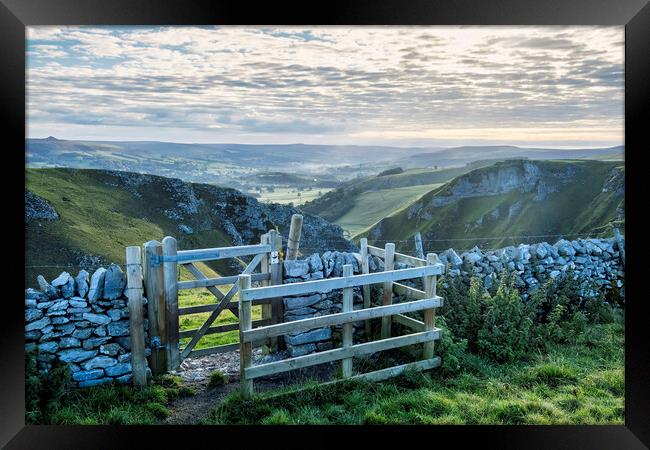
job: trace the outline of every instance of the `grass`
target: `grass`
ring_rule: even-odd
[[[204,289],[193,289],[179,291],[179,306],[183,307],[196,306],[208,304],[214,304],[218,301],[213,294]],[[204,335],[198,342],[194,348],[200,349],[239,342],[239,330],[227,331],[227,332]],[[200,328],[210,316],[210,312],[185,315],[179,317],[179,329],[182,331]],[[211,326],[215,326],[238,323],[238,318],[231,312],[227,310],[221,312]],[[261,319],[261,306],[255,306],[252,308],[253,320],[257,320]],[[179,340],[182,348],[192,339],[188,337]],[[225,294],[230,286],[219,286],[219,289]],[[236,298],[234,302],[236,305]]]
[[[168,375],[156,378],[154,384],[142,389],[135,389],[129,385],[112,385],[70,390],[64,395],[59,404],[50,416],[48,424],[77,425],[149,425],[158,423],[170,415],[167,404],[174,398],[194,395],[194,390],[187,386],[183,386],[179,377]]]
[[[496,424],[624,424],[623,325],[617,324],[591,325],[587,333],[573,344],[556,346],[547,354],[531,355],[527,361],[499,365],[468,353],[462,362],[463,373],[447,377],[438,370],[429,373],[411,373],[379,383],[346,381],[325,387],[313,383],[257,394],[252,400],[243,400],[238,393],[233,393],[203,420],[204,424]]]
[[[344,229],[348,231],[351,235],[355,235],[380,220],[390,215],[401,208],[413,202],[431,190],[440,186],[442,184],[427,184],[420,185],[364,192],[356,197],[352,200],[353,204],[352,208],[335,221]]]
[[[317,424],[624,424],[624,328],[620,321],[604,325],[592,325],[571,344],[554,346],[550,352],[530,355],[526,361],[499,365],[472,354],[465,354],[461,362],[463,370],[456,374],[446,374],[437,369],[429,373],[412,372],[383,382],[343,381],[326,387],[313,381],[300,385],[292,385],[256,394],[252,400],[243,400],[237,391],[231,394],[201,420],[200,424],[272,424],[276,425]],[[175,398],[195,395],[193,388],[183,384],[179,376],[165,375],[155,378],[154,383],[141,390],[128,385],[113,385],[67,390],[42,423],[91,425],[106,424],[129,425],[145,425],[158,424],[170,415],[169,404]],[[221,372],[214,372],[210,378],[210,385],[219,386],[227,381]],[[377,365],[382,368],[386,361],[380,360]],[[378,368],[365,366],[364,371]]]
[[[215,371],[210,374],[210,375],[208,379],[208,386],[211,387],[216,387],[224,385],[228,383],[229,382],[229,378],[228,374],[220,372],[221,371]]]

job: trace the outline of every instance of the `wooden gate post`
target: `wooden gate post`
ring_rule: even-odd
[[[286,260],[295,260],[297,257],[299,246],[301,234],[301,230],[303,222],[303,216],[299,214],[294,214],[292,216],[288,240],[287,243],[287,251]]]
[[[271,253],[275,250],[272,248],[270,253],[264,254],[262,259],[260,263],[260,269],[261,273],[270,273]],[[262,318],[263,320],[271,318],[271,311],[270,304],[262,304]],[[269,236],[268,232],[260,236],[260,244],[264,245],[269,243]],[[270,283],[270,278],[269,281],[262,281],[260,286],[268,286]]]
[[[130,342],[131,350],[131,362],[133,378],[133,384],[137,387],[141,387],[146,386],[146,367],[145,350],[143,318],[142,271],[141,250],[139,246],[131,246],[126,248],[127,289],[126,289],[128,300]]]
[[[395,243],[385,243],[385,250],[384,271],[390,271],[394,270],[394,265]],[[391,328],[392,316],[382,316],[381,339],[385,339],[391,336]],[[388,305],[392,304],[392,282],[384,282],[383,287],[383,305]]]
[[[423,249],[421,233],[417,232],[414,237],[415,241],[416,256],[421,259],[425,259]]]
[[[353,311],[353,288],[344,288],[342,294],[342,312],[344,313]],[[353,322],[343,324],[342,335],[342,347],[344,348],[352,346],[353,342]],[[352,369],[353,361],[352,357],[342,359],[342,374],[343,378],[348,378],[352,376]],[[353,277],[353,266],[349,264],[343,265],[343,277]]]
[[[271,273],[270,285],[283,285],[283,266],[279,256],[282,245],[281,238],[276,230],[271,230],[268,232],[269,242],[272,250],[270,256],[269,272]],[[280,323],[284,321],[284,306],[282,297],[278,297],[271,300],[271,319],[274,324]],[[285,350],[286,346],[283,338],[273,337],[271,340],[271,351]]]
[[[427,298],[431,298],[436,296],[437,280],[437,276],[434,275],[424,277],[424,287]],[[424,310],[424,331],[432,331],[435,327],[435,308]],[[429,341],[424,343],[423,354],[423,359],[431,359],[434,355],[434,341]],[[439,263],[439,259],[436,253],[427,253],[427,265],[431,265]]]
[[[165,301],[166,309],[165,313],[166,317],[167,339],[167,370],[176,370],[180,365],[179,335],[178,296],[178,265],[176,261],[165,261],[163,264]],[[168,236],[162,240],[163,250],[164,257],[175,257],[177,254],[177,242],[175,238]]]
[[[251,301],[242,300],[242,292],[247,289],[251,288],[251,275],[240,275],[238,280],[239,312],[240,346],[240,380],[241,394],[246,400],[253,396],[253,383],[252,379],[246,379],[245,374],[245,369],[251,366],[252,362],[252,342],[243,343],[241,332],[252,329],[252,305]]]
[[[369,261],[368,246],[368,242],[367,238],[361,238],[360,243],[360,247],[362,263],[361,266],[363,274],[369,274]],[[364,309],[371,308],[370,285],[364,285],[362,288],[363,301],[363,305]],[[371,324],[370,320],[365,320],[365,328],[366,338],[369,340],[371,337]]]
[[[151,348],[151,356],[149,361],[149,365],[154,375],[161,374],[167,371],[167,358],[166,349],[167,343],[166,320],[165,311],[166,313],[164,286],[164,274],[162,264],[153,264],[153,258],[161,258],[163,254],[163,248],[161,243],[155,240],[152,240],[145,243],[143,247],[144,259],[145,295],[148,301],[148,311],[149,333]]]

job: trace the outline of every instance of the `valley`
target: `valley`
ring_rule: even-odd
[[[123,260],[123,247],[170,235],[178,237],[181,248],[212,247],[255,243],[261,232],[276,226],[286,234],[292,213],[301,213],[307,216],[301,248],[305,253],[317,249],[350,249],[362,236],[383,247],[383,241],[407,241],[397,245],[402,251],[413,252],[412,236],[419,231],[427,243],[424,249],[434,251],[478,245],[494,248],[515,243],[509,236],[547,235],[559,237],[562,233],[600,233],[610,231],[613,225],[624,227],[624,163],[615,148],[575,151],[576,159],[492,159],[485,156],[506,156],[515,153],[564,156],[570,150],[522,149],[515,147],[496,147],[493,155],[487,148],[459,147],[456,154],[443,148],[423,154],[421,148],[399,149],[368,147],[355,148],[335,146],[253,146],[217,144],[182,144],[139,142],[96,143],[52,139],[28,140],[26,200],[26,243],[28,275],[54,273],[66,264],[93,266]],[[225,274],[233,269],[215,264],[212,269]],[[415,159],[429,166],[409,167]],[[48,167],[67,164],[80,167]],[[441,159],[426,159],[437,153]]]

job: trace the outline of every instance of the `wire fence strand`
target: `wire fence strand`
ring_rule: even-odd
[[[555,237],[561,238],[582,236],[588,238],[607,236],[614,237],[614,230],[594,233],[563,233],[528,235],[500,236],[481,237],[426,239],[422,239],[423,244],[430,243],[453,242],[479,242],[476,246],[485,251],[490,251],[497,250],[497,248],[486,248],[481,243],[482,241],[511,239],[516,246],[516,240],[537,239]],[[79,268],[90,269],[105,266],[106,264],[69,264],[25,265],[25,269],[46,268]],[[376,239],[368,238],[371,243],[414,243],[414,238],[406,239]],[[331,238],[318,238],[319,242],[323,242],[329,244],[340,244],[345,241],[352,242],[342,237],[337,239]],[[449,249],[447,248],[428,248],[424,250],[430,252],[439,253]],[[472,248],[462,248],[464,249],[453,248],[457,252],[469,252]],[[122,268],[126,268],[126,264],[115,264]],[[281,235],[283,241],[287,241],[288,237]]]

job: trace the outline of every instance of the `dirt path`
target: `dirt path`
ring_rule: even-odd
[[[193,387],[197,393],[194,396],[179,398],[173,401],[168,407],[171,414],[162,424],[170,425],[191,424],[198,424],[200,420],[207,416],[211,410],[217,406],[229,393],[239,388],[239,382],[229,383],[223,386],[212,388],[208,387],[206,383],[186,383],[186,385]]]
[[[170,372],[181,377],[183,384],[194,388],[196,394],[192,396],[174,399],[168,406],[171,415],[160,424],[196,424],[205,417],[230,393],[239,389],[239,351],[210,355],[204,357],[184,360],[179,370]],[[263,391],[306,381],[310,379],[327,380],[334,378],[336,370],[336,365],[332,363],[293,371],[257,380],[255,384],[257,391]],[[215,371],[219,371],[228,375],[230,381],[225,385],[214,387],[209,387],[208,382],[210,374]],[[260,349],[256,349],[253,353],[253,359],[256,364],[284,358],[286,354],[281,353],[270,356],[263,356]]]

